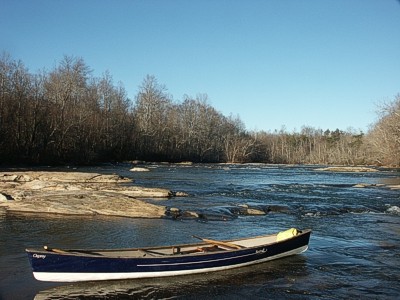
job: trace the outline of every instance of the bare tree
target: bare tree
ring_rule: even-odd
[[[393,102],[387,103],[380,106],[378,113],[380,117],[379,121],[372,128],[368,136],[368,140],[372,147],[375,153],[377,163],[387,165],[400,166],[400,95],[397,95]]]
[[[47,82],[45,83],[46,93],[46,97],[51,105],[51,112],[50,116],[51,120],[49,136],[50,140],[48,145],[53,147],[57,157],[62,157],[64,154],[66,159],[76,151],[77,141],[76,136],[81,129],[90,113],[86,108],[84,104],[86,99],[87,83],[90,70],[81,58],[77,58],[65,56],[58,67],[49,74]]]
[[[139,140],[137,144],[138,148],[143,153],[152,153],[153,155],[160,153],[160,149],[164,146],[165,138],[164,134],[166,129],[165,125],[167,120],[167,115],[168,107],[172,105],[171,101],[166,91],[166,87],[158,83],[157,79],[153,76],[147,75],[139,89],[139,92],[136,98],[136,104],[134,110],[134,117],[137,131],[139,135]]]

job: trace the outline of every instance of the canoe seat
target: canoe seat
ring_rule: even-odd
[[[200,253],[211,252],[224,250],[226,250],[221,248],[216,245],[212,245],[214,246],[206,246],[194,248],[189,250],[181,251],[178,253],[183,254],[189,254]]]
[[[219,250],[220,250],[222,249],[217,246],[219,245],[212,245],[214,246],[200,247],[196,248],[199,250],[197,251],[204,252],[211,252]]]

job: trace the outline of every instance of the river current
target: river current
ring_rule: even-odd
[[[372,173],[336,173],[316,170],[316,166],[226,165],[149,165],[150,172],[130,172],[127,164],[79,169],[107,174],[115,173],[135,179],[134,185],[150,187],[162,187],[188,193],[189,197],[178,197],[165,200],[147,199],[152,202],[201,214],[202,218],[131,219],[127,218],[53,216],[36,214],[11,214],[0,211],[0,299],[223,299],[400,299],[400,190],[391,190],[380,184],[400,184],[400,172],[384,170]],[[192,235],[215,239],[225,239],[272,233],[292,227],[302,229],[309,228],[313,230],[309,250],[302,254],[242,269],[198,275],[169,278],[67,284],[39,282],[33,278],[24,248],[39,247],[46,245],[61,248],[117,248],[151,246],[195,242]],[[247,215],[241,212],[241,204],[267,211],[266,215]],[[367,187],[354,187],[362,183]]]

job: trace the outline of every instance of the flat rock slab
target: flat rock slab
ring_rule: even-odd
[[[132,182],[132,179],[113,174],[108,175],[95,173],[77,172],[57,172],[35,171],[29,171],[25,172],[6,172],[0,173],[0,182],[2,181],[29,182],[34,180],[54,182],[81,183],[121,183]]]
[[[79,191],[81,192],[47,193],[35,193],[30,195],[23,199],[4,202],[0,203],[1,206],[5,207],[7,211],[39,213],[50,213],[70,215],[101,215],[125,217],[140,218],[159,218],[165,216],[166,207],[151,204],[128,196],[115,193],[99,192],[95,192]]]
[[[365,167],[355,167],[337,166],[333,166],[335,167],[318,168],[317,171],[322,171],[341,172],[377,172],[378,170],[373,168]]]
[[[145,202],[133,197],[152,198],[162,198],[169,197],[173,194],[170,190],[158,188],[146,188],[119,184],[132,182],[133,180],[116,175],[105,175],[93,173],[69,172],[9,172],[0,174],[0,206],[9,211],[22,212],[51,213],[71,215],[93,215],[98,214],[102,215],[128,217],[155,218],[165,216],[166,207]]]

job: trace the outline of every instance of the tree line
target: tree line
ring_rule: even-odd
[[[400,96],[380,108],[378,121],[367,134],[353,130],[326,130],[304,127],[298,132],[289,132],[284,128],[273,131],[248,131],[239,116],[225,116],[209,105],[206,93],[194,96],[184,95],[182,101],[174,101],[164,85],[160,84],[154,76],[146,76],[140,86],[134,100],[129,99],[123,84],[114,84],[112,76],[107,71],[100,77],[94,77],[91,70],[81,58],[66,56],[52,70],[30,73],[22,62],[12,59],[10,55],[3,53],[0,59],[0,163],[7,164],[25,163],[32,164],[63,164],[67,163],[86,164],[124,160],[216,162],[256,162],[294,164],[342,164],[346,165],[363,164],[400,165]]]

